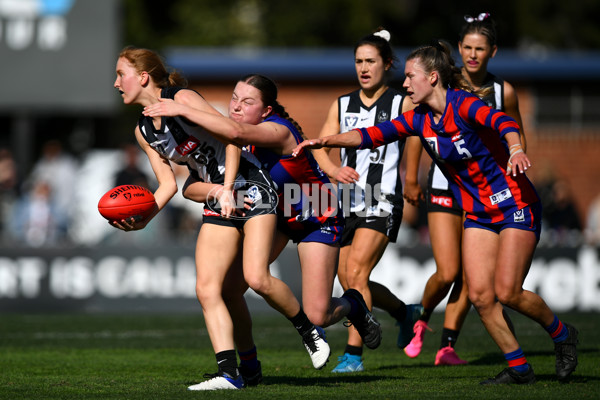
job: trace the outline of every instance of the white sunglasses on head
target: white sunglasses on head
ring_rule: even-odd
[[[480,13],[477,17],[473,17],[469,15],[465,15],[464,18],[467,23],[472,23],[476,21],[480,21],[479,22],[483,21],[492,15],[489,13]]]

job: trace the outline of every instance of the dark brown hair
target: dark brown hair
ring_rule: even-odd
[[[265,76],[258,74],[250,74],[241,78],[239,81],[251,85],[260,91],[262,103],[266,106],[271,106],[273,110],[272,112],[286,119],[292,123],[303,137],[305,136],[299,124],[290,116],[282,105],[277,102],[278,90],[277,85],[272,80]]]
[[[372,33],[365,36],[358,40],[354,47],[354,53],[355,55],[358,48],[364,45],[370,45],[376,48],[385,64],[389,63],[393,69],[395,67],[395,63],[397,59],[390,43],[386,38],[380,34],[383,33],[389,34],[383,27],[379,27],[376,31]]]

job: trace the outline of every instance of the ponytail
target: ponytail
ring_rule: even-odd
[[[475,90],[462,74],[461,69],[455,65],[455,61],[451,55],[451,48],[449,44],[442,40],[433,40],[430,45],[421,47],[413,51],[408,55],[407,60],[418,59],[426,72],[429,73],[433,71],[437,71],[440,77],[441,83],[444,87],[448,87],[463,90],[474,94],[480,97],[487,95],[494,88],[487,88]]]
[[[120,52],[119,57],[123,57],[135,68],[138,73],[146,71],[157,87],[161,88],[177,86],[178,87],[187,87],[187,81],[179,72],[172,70],[168,71],[161,57],[155,52],[151,50],[142,48],[137,48],[133,46],[127,46]]]
[[[276,84],[270,79],[262,75],[256,74],[251,74],[245,76],[240,79],[240,82],[243,82],[252,86],[259,90],[261,94],[261,99],[264,105],[272,107],[272,113],[276,114],[292,123],[304,139],[306,138],[299,124],[292,118],[289,115],[283,106],[277,102],[278,90]]]

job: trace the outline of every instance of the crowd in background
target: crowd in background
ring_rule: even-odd
[[[82,243],[71,228],[77,215],[73,211],[77,205],[74,201],[76,190],[83,190],[74,184],[82,161],[69,153],[60,141],[52,139],[44,143],[40,154],[30,171],[19,171],[13,154],[9,148],[0,146],[0,237],[2,246],[46,247],[78,245]],[[573,190],[569,182],[558,176],[551,167],[541,167],[542,171],[532,178],[540,195],[544,209],[544,221],[540,246],[578,246],[583,244],[600,245],[600,193],[592,203],[584,219],[573,201]],[[153,238],[180,240],[194,237],[201,223],[201,215],[189,207],[175,201],[154,228],[146,234],[132,233],[132,241],[140,240],[146,243]],[[119,163],[115,168],[112,187],[123,184],[137,184],[153,189],[152,174],[144,171],[144,162],[138,163],[139,149],[137,145],[125,144],[117,151]],[[413,207],[407,204],[398,244],[402,246],[429,245],[425,207]],[[109,238],[116,232],[108,231],[103,241],[108,244],[114,243]],[[95,203],[81,205],[90,209],[97,214]],[[179,171],[183,182],[187,175],[187,170],[183,168]]]

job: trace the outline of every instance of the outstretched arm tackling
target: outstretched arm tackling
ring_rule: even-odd
[[[298,155],[302,149],[318,149],[326,147],[329,148],[356,148],[360,146],[362,142],[362,137],[358,130],[353,130],[341,134],[322,137],[323,138],[303,140],[292,152],[293,157],[294,156]]]

